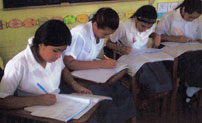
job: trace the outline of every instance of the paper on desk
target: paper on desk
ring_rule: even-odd
[[[123,63],[117,63],[116,67],[111,69],[104,69],[100,68],[96,69],[78,70],[73,71],[72,74],[75,77],[83,79],[88,80],[99,83],[104,83],[108,81],[106,80],[108,80],[114,75],[122,70],[127,68],[127,64]]]
[[[73,93],[75,94],[58,94],[56,103],[54,105],[46,106],[36,106],[26,107],[25,110],[31,112],[31,115],[40,117],[44,117],[58,120],[66,122],[72,119],[78,119],[82,116],[88,111],[96,104],[100,101],[103,100],[107,99],[112,100],[112,98],[110,97],[94,95],[83,94],[79,94]]]
[[[130,70],[130,74],[128,75],[134,76],[139,69],[146,63],[150,62],[163,61],[168,60],[173,61],[174,59],[173,57],[163,52],[163,50],[159,49],[147,48],[149,49],[139,50],[135,50],[130,53],[132,54],[126,55],[121,56],[118,60],[118,62],[123,63],[129,64],[128,65],[128,69]]]
[[[65,95],[57,95],[57,102],[55,104],[48,106],[38,106],[26,107],[25,110],[30,111],[33,116],[43,117],[50,118],[62,121],[66,121],[65,122],[70,120],[84,110],[88,107],[90,103],[90,99],[78,98],[72,98],[71,96]]]
[[[164,52],[170,55],[175,58],[181,55],[186,52],[191,51],[202,50],[202,44],[201,44],[197,42],[184,43],[168,42],[163,42],[165,43],[161,43],[165,45],[166,46],[162,48],[163,52]]]

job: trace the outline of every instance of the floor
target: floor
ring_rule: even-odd
[[[139,114],[137,116],[137,123],[202,123],[202,109],[197,109],[194,107],[193,107],[189,109],[187,108],[183,108],[182,101],[182,99],[180,95],[178,95],[177,100],[177,107],[176,112],[172,113],[174,114],[167,113],[164,117],[160,117],[158,113],[159,112],[157,108],[156,107],[158,106],[159,100],[154,101],[148,106],[147,110],[139,110]]]

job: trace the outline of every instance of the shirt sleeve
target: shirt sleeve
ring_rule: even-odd
[[[65,51],[64,50],[64,55],[71,55],[71,56],[75,58],[73,59],[77,59],[79,54],[81,53],[84,45],[84,40],[83,36],[79,33],[72,33],[72,42],[70,46],[69,45]]]
[[[110,36],[110,40],[115,43],[119,40],[121,39],[124,34],[124,28],[123,23],[121,23],[117,30],[112,34]]]
[[[1,81],[0,86],[0,98],[4,98],[8,96],[13,95],[17,88],[20,82],[22,74],[23,74],[22,72],[22,68],[19,67],[22,66],[18,64],[14,61],[9,61],[6,66],[5,69],[4,74]]]
[[[165,14],[162,18],[157,25],[156,32],[157,33],[160,35],[163,34],[167,34],[168,30],[169,32],[170,26],[170,21],[171,21],[170,17],[167,16],[169,15]]]

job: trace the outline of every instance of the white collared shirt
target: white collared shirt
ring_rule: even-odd
[[[149,29],[144,32],[139,32],[136,27],[135,21],[133,19],[129,19],[124,22],[122,22],[119,26],[119,27],[114,33],[110,35],[110,40],[113,42],[118,42],[120,40],[123,45],[129,47],[133,48],[134,49],[142,49],[147,48],[147,45],[149,37],[155,30],[154,31],[155,27],[155,24],[153,24],[153,26]],[[133,37],[135,41],[133,44]]]
[[[156,32],[161,35],[162,34],[177,36],[184,34],[189,40],[193,40],[202,39],[202,29],[201,22],[200,18],[195,19],[191,22],[189,22],[183,19],[180,13],[180,9],[178,9],[167,13],[163,16],[158,25],[157,28]],[[181,32],[183,34],[180,34],[179,31]],[[176,30],[180,30],[178,31]]]
[[[62,70],[65,66],[63,62],[63,58],[61,57],[54,62],[48,63],[47,63],[45,68],[42,67],[35,59],[32,52],[29,44],[25,50],[24,50],[18,54],[7,63],[5,68],[4,75],[1,81],[0,86],[0,98],[3,98],[10,95],[13,95],[15,91],[19,89],[21,92],[25,92],[34,95],[45,94],[36,84],[38,83],[43,86],[48,93],[59,92],[59,87],[61,75]]]
[[[96,44],[96,40],[95,36],[93,32],[92,22],[91,21],[87,23],[79,25],[72,29],[71,30],[72,38],[72,42],[69,48],[68,46],[64,53],[64,55],[71,55],[75,59],[85,61],[89,61],[93,60],[97,58],[100,52],[103,47],[104,43],[104,39],[100,39],[98,44]]]

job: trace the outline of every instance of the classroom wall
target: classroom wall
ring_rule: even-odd
[[[41,23],[44,21],[52,18],[55,17],[63,19],[65,18],[68,27],[71,28],[79,24],[86,22],[86,16],[91,19],[92,15],[96,12],[96,10],[102,7],[111,7],[116,10],[119,14],[121,21],[125,20],[131,15],[141,6],[149,3],[149,0],[133,1],[115,2],[97,3],[81,4],[53,6],[36,8],[25,8],[21,9],[5,10],[3,8],[2,0],[0,0],[0,56],[3,60],[5,65],[8,61],[10,59],[25,48],[27,44],[27,39],[32,36]],[[182,0],[154,0],[156,1],[153,4],[156,8],[158,4],[160,2],[177,2]],[[30,18],[34,20],[33,25],[35,26],[29,27]],[[13,23],[19,23],[17,22],[24,23],[24,25],[13,25]],[[79,22],[76,19],[76,17],[80,17]],[[28,21],[28,26],[27,24]]]

